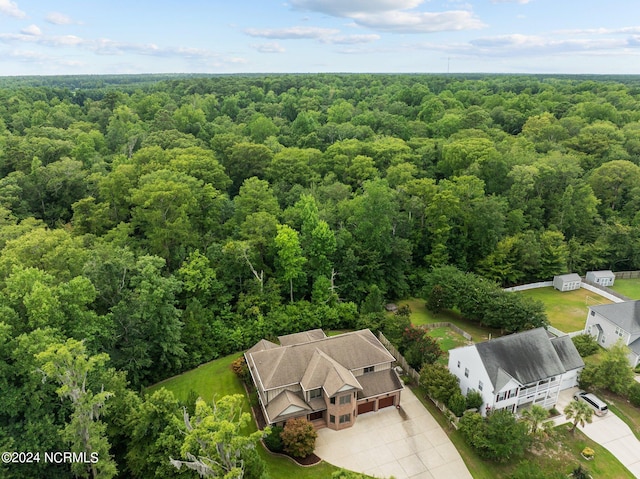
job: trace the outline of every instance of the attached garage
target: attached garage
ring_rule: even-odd
[[[358,415],[374,411],[375,401],[371,401],[363,403],[362,403],[358,405]]]
[[[380,398],[378,402],[378,409],[380,409],[388,407],[393,406],[395,401],[395,396],[389,396],[391,397]]]

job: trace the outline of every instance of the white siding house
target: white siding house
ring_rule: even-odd
[[[554,288],[560,291],[568,291],[580,289],[581,285],[581,277],[575,273],[569,274],[554,276],[553,280],[553,284]]]
[[[602,286],[612,286],[615,281],[615,274],[610,270],[603,270],[601,271],[591,271],[587,272],[586,276],[586,280],[591,281]]]
[[[590,305],[585,327],[585,333],[592,335],[602,347],[609,348],[620,341],[630,348],[629,362],[634,368],[640,361],[640,301],[627,301],[625,302],[591,306]]]
[[[578,375],[584,366],[583,362],[569,337],[552,338],[543,327],[529,331],[514,334],[475,345],[458,348],[449,351],[449,370],[458,377],[461,390],[464,395],[473,390],[481,392],[484,403],[481,412],[484,416],[490,410],[506,409],[516,413],[536,403],[550,410],[555,405],[560,391],[577,385]]]

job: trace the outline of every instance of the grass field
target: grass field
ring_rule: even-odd
[[[195,391],[198,395],[207,401],[230,394],[241,394],[246,397],[245,390],[240,382],[230,369],[230,363],[242,354],[237,353],[202,365],[192,370],[164,381],[148,388],[149,393],[163,387],[173,392],[178,400],[185,400],[191,390]],[[324,462],[312,467],[302,467],[295,464],[289,459],[271,455],[261,446],[258,451],[265,461],[271,478],[276,479],[293,477],[301,479],[329,478],[338,468]],[[257,428],[252,420],[245,433],[255,432]],[[246,399],[243,409],[247,412],[251,411],[249,403]]]
[[[445,352],[455,348],[468,345],[464,337],[460,335],[448,327],[439,327],[430,330],[428,334],[437,341],[440,348]]]
[[[558,291],[552,287],[546,287],[523,291],[516,293],[542,301],[545,306],[545,311],[551,325],[560,330],[567,333],[584,329],[585,324],[588,312],[588,306],[600,304],[609,304],[611,301],[585,289],[563,292]]]
[[[554,436],[545,440],[539,440],[522,459],[530,463],[546,473],[561,471],[567,474],[580,463],[589,470],[594,478],[619,479],[629,479],[634,477],[607,449],[592,441],[579,430],[573,436],[569,431],[567,425],[560,425],[554,429]],[[475,452],[464,440],[460,432],[455,430],[431,401],[425,398],[425,391],[419,387],[412,387],[416,395],[448,435],[475,479],[509,479],[516,470],[520,461],[512,461],[506,464],[499,464],[483,460]],[[580,453],[586,445],[595,450],[595,458],[591,461],[587,461],[581,457]]]
[[[449,310],[438,313],[433,313],[427,310],[424,299],[414,298],[398,301],[398,306],[409,305],[412,312],[410,319],[412,324],[417,326],[427,324],[439,322],[449,322],[457,326],[471,335],[474,342],[482,342],[488,340],[490,334],[494,337],[501,336],[500,331],[481,327],[476,323],[465,319],[455,312]]]
[[[640,279],[616,279],[614,285],[610,288],[617,292],[622,294],[632,299],[636,300],[640,300]]]

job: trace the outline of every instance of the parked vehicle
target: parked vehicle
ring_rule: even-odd
[[[581,400],[588,404],[594,411],[597,416],[604,416],[608,411],[608,407],[606,403],[593,394],[580,390],[574,394],[574,400]]]

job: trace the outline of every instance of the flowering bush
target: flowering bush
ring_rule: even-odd
[[[591,459],[594,457],[595,453],[595,452],[592,448],[588,447],[585,447],[582,451],[581,453],[583,457],[587,459]]]

